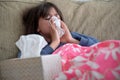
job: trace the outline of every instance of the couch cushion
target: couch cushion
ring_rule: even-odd
[[[95,1],[85,2],[83,3],[79,2],[75,3],[77,2],[72,3],[69,1],[64,1],[64,5],[62,2],[63,0],[48,0],[46,1],[53,2],[62,10],[60,11],[62,11],[65,18],[65,22],[66,22],[71,31],[75,31],[80,33],[95,37],[99,39],[101,41],[109,39],[118,39],[118,40],[120,39],[119,34],[120,36],[120,9],[119,11],[120,7],[120,1],[118,0],[113,0],[105,1],[107,0],[103,1],[105,0],[100,1],[96,0],[98,1],[93,0]]]
[[[85,34],[96,37],[97,38],[102,41],[104,40],[111,39],[116,39],[120,40],[120,36],[119,38],[120,32],[120,9],[119,11],[120,7],[120,2],[118,1],[105,2],[101,1],[102,2],[98,1],[95,1],[97,2],[92,2],[84,3],[83,5],[79,6],[77,10],[76,10],[74,15],[73,22],[71,22],[71,26],[73,31],[75,31]]]
[[[34,6],[42,1],[40,0],[0,0],[0,38],[1,36],[0,41],[0,60],[9,59],[7,58],[12,58],[16,57],[17,51],[18,51],[16,45],[15,47],[15,42],[17,41],[21,34],[24,34],[24,28],[22,24],[22,17],[21,17],[23,12],[26,8]]]

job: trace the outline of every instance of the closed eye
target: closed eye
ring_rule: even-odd
[[[51,18],[51,16],[47,16],[46,18],[45,16],[45,20],[50,20]]]

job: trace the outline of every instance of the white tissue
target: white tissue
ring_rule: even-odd
[[[21,57],[19,58],[25,58],[38,57],[40,56],[40,53],[43,47],[45,47],[47,45],[47,41],[41,36],[36,34],[31,34],[29,35],[22,35],[18,41],[16,43],[17,48],[18,47],[21,52]]]
[[[52,18],[54,21],[55,25],[56,25],[59,36],[62,37],[63,36],[65,32],[64,31],[61,27],[61,24],[60,19],[59,19],[55,16],[52,17]]]

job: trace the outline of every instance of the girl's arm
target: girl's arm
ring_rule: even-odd
[[[41,50],[40,55],[45,55],[52,54],[54,52],[53,48],[52,48],[48,45],[46,46]]]
[[[72,37],[75,39],[81,41],[78,43],[82,46],[90,46],[100,41],[98,41],[98,40],[90,36],[85,35],[77,33],[78,32],[71,32]]]
[[[49,22],[50,26],[51,24],[50,30],[51,40],[50,47],[54,50],[57,48],[60,43],[60,38],[57,30],[53,20],[51,19]]]

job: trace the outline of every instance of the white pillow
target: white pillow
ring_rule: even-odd
[[[31,34],[29,35],[22,35],[18,41],[16,43],[17,48],[18,47],[21,52],[21,54],[20,58],[25,58],[38,57],[40,56],[40,53],[43,47],[45,47],[47,45],[47,41],[41,36],[36,34]]]

